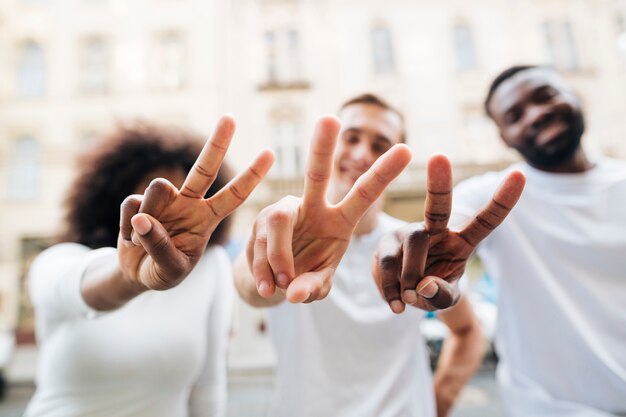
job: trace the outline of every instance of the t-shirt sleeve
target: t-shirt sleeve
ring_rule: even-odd
[[[62,321],[94,316],[100,313],[87,305],[82,296],[80,287],[85,270],[90,263],[102,256],[108,256],[115,252],[115,248],[104,248],[93,250],[85,246],[74,243],[64,243],[53,246],[41,253],[34,261],[29,272],[29,285],[30,297],[37,316],[37,332],[39,338],[46,338],[51,330],[51,326]]]
[[[232,314],[232,303],[234,291],[232,269],[228,255],[221,247],[210,249],[215,252],[208,267],[212,270],[207,278],[215,280],[215,288],[207,322],[207,336],[205,364],[192,390],[189,405],[189,417],[223,417],[226,411],[227,395],[227,352]]]

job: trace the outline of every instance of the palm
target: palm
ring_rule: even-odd
[[[338,121],[333,118],[325,118],[320,121],[311,145],[305,180],[304,194],[302,198],[286,197],[263,210],[258,216],[247,251],[249,265],[256,281],[259,294],[264,297],[272,296],[276,287],[286,290],[287,300],[294,302],[308,302],[324,298],[330,290],[334,273],[346,250],[355,228],[362,216],[380,195],[388,184],[409,164],[410,152],[405,145],[397,145],[382,156],[358,180],[350,191],[340,203],[332,205],[325,198],[332,170],[333,158],[339,127]]]
[[[176,286],[189,274],[202,255],[213,232],[220,222],[245,200],[269,169],[273,161],[272,153],[262,152],[249,169],[234,179],[226,186],[209,199],[204,198],[220,167],[234,131],[234,122],[229,118],[224,118],[210,141],[206,144],[180,190],[165,179],[152,180],[143,197],[133,196],[126,199],[122,206],[122,221],[118,243],[120,263],[127,277],[133,281],[150,289],[163,290]],[[141,223],[148,221],[150,226],[146,233],[133,233]]]
[[[459,233],[448,230],[444,232],[430,237],[430,242],[427,261],[425,269],[425,275],[437,276],[446,280],[463,275],[466,263],[475,248],[470,245],[461,237]]]
[[[301,209],[298,221],[294,229],[293,252],[297,275],[315,268],[320,269],[326,267],[336,267],[347,249],[354,227],[339,213],[337,208],[328,207],[323,209],[313,210]],[[321,265],[315,265],[318,259],[324,259]]]
[[[176,249],[178,258],[184,263],[185,273],[192,268],[198,261],[212,233],[222,219],[210,212],[204,199],[196,199],[183,196],[170,183],[172,197],[167,201],[162,202],[167,206],[157,218],[171,239],[172,243]],[[170,286],[175,286],[182,280],[182,276],[177,279],[170,280],[166,285],[161,277],[159,265],[154,258],[150,257],[143,247],[128,248],[131,252],[127,255],[131,258],[133,275],[137,281],[149,288],[156,289],[165,289]]]

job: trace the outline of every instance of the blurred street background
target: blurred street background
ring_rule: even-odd
[[[483,112],[483,100],[492,77],[507,66],[520,63],[551,64],[558,68],[581,94],[588,118],[585,145],[591,152],[626,158],[624,99],[626,95],[626,0],[385,0],[95,0],[1,0],[0,5],[0,369],[9,384],[7,400],[0,402],[0,416],[18,416],[32,393],[36,354],[33,315],[27,295],[27,269],[33,258],[51,243],[62,225],[63,197],[73,175],[75,156],[117,124],[140,118],[191,128],[208,135],[220,114],[232,113],[238,121],[238,129],[227,158],[234,167],[241,168],[262,148],[271,146],[278,158],[270,176],[238,213],[229,252],[236,255],[257,210],[283,196],[301,191],[305,152],[314,122],[320,114],[335,112],[344,100],[364,91],[380,94],[405,114],[414,161],[387,193],[386,212],[409,221],[419,219],[424,199],[425,160],[434,152],[447,153],[453,162],[455,181],[509,165],[516,157],[501,144],[495,129]],[[271,397],[274,358],[265,333],[264,313],[239,303],[235,310],[229,361],[231,380],[229,416],[261,416]],[[466,390],[454,416],[502,416],[494,378],[494,364],[489,361]],[[488,334],[496,318],[492,295],[485,296],[485,284],[479,264],[468,271],[470,292],[478,284],[475,301]],[[435,340],[437,331],[422,329],[427,337]]]

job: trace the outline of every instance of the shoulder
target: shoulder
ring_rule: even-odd
[[[473,211],[480,208],[489,201],[499,185],[508,173],[516,169],[522,169],[522,164],[515,164],[501,171],[492,171],[473,177],[467,179],[460,182],[454,187],[453,194],[453,210],[456,211],[466,209]]]
[[[454,188],[455,194],[458,192],[479,192],[484,191],[490,195],[493,190],[489,191],[488,189],[497,186],[507,174],[516,169],[522,169],[523,164],[515,164],[501,171],[491,171],[460,181]]]
[[[57,270],[66,266],[70,266],[81,259],[93,249],[77,243],[61,243],[52,246],[39,254],[32,263],[29,274],[35,276],[40,274]]]
[[[601,170],[604,175],[611,177],[619,181],[626,181],[626,161],[620,160],[604,157],[597,161],[598,166]]]

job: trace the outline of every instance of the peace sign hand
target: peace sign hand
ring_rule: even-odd
[[[267,150],[260,153],[249,168],[231,181],[211,198],[205,200],[204,196],[215,179],[229,145],[235,129],[234,119],[224,116],[219,122],[213,136],[204,146],[180,191],[167,180],[160,178],[152,181],[142,196],[133,195],[126,198],[121,207],[120,234],[118,240],[118,256],[123,275],[139,288],[166,290],[177,285],[190,273],[205,251],[209,238],[219,223],[236,208],[243,203],[269,170],[274,160],[273,154]]]
[[[340,126],[337,118],[328,116],[318,122],[311,144],[305,179],[304,196],[300,198],[289,196],[261,211],[257,218],[247,248],[248,265],[253,275],[258,293],[265,298],[271,297],[275,292],[276,287],[286,291],[287,300],[294,303],[322,300],[330,291],[334,272],[346,251],[355,228],[363,215],[382,193],[387,186],[410,162],[411,154],[407,145],[395,145],[375,162],[358,180],[340,203],[332,205],[327,201],[326,194],[333,166],[333,155]]]
[[[411,224],[400,230],[381,239],[375,255],[373,269],[374,278],[383,296],[395,313],[402,313],[406,303],[425,310],[445,309],[457,303],[460,293],[458,287],[458,280],[463,273],[468,259],[479,243],[500,225],[517,202],[524,188],[525,178],[521,172],[515,171],[508,175],[495,193],[491,201],[459,232],[448,230],[448,221],[450,217],[452,204],[452,174],[449,160],[444,155],[436,155],[429,160],[424,222]]]

